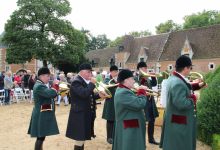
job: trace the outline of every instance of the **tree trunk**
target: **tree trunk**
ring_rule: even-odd
[[[48,67],[47,62],[46,60],[43,60],[43,67]]]

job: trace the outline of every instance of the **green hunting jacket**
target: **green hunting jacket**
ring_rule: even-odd
[[[194,105],[192,99],[188,97],[191,95],[190,87],[189,89],[190,85],[182,79],[178,77],[173,75],[168,78],[167,85],[167,103],[165,111],[164,121],[163,126],[160,146],[161,146],[163,150],[196,150],[196,118],[194,110]]]
[[[146,105],[145,110],[144,108],[145,112],[146,121],[154,120],[155,118],[159,116],[159,115],[156,104],[154,96],[149,96],[147,97],[149,100],[149,105]],[[149,78],[145,79],[146,80],[142,83],[141,79],[140,78],[138,74],[134,79],[135,79],[135,80],[139,85],[143,85],[146,86],[150,89],[152,89],[152,87],[157,85],[157,82],[155,78],[154,77],[151,81]]]
[[[115,111],[115,132],[113,144],[113,150],[145,150],[146,148],[145,138],[146,130],[146,124],[144,112],[144,108],[146,105],[146,97],[144,96],[137,96],[130,90],[126,88],[122,88],[118,87],[116,91],[114,99]]]
[[[33,109],[29,127],[28,132],[31,136],[32,137],[44,137],[46,136],[59,134],[59,132],[55,115],[55,107],[53,97],[54,99],[57,95],[57,94],[56,90],[48,88],[42,81],[38,80],[37,80],[35,84],[33,89],[34,103],[34,107]],[[41,112],[41,106],[45,104],[51,104],[52,106],[52,111],[45,111]]]
[[[114,97],[117,86],[113,87],[108,88],[112,95],[112,97],[111,98],[107,98],[104,103],[103,113],[102,114],[102,118],[106,120],[113,121],[115,120],[115,114],[114,101]],[[105,79],[105,84],[109,84],[108,83],[112,78],[110,77]],[[116,83],[113,79],[110,84],[116,84]]]

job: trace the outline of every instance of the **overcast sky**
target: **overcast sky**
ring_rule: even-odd
[[[139,31],[148,30],[155,34],[155,26],[168,20],[172,20],[176,23],[181,24],[183,23],[183,17],[187,15],[191,15],[193,13],[201,12],[204,10],[220,10],[220,0],[69,0],[71,4],[72,12],[66,19],[70,20],[75,28],[80,29],[82,28],[90,30],[93,35],[106,34],[109,39],[114,40],[117,36],[121,36],[132,31]],[[18,0],[2,0],[0,6],[0,34],[4,29],[4,25],[9,18],[12,12],[17,9],[16,2]]]

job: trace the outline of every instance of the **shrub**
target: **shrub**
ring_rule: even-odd
[[[220,148],[220,134],[214,134],[213,137],[212,150],[219,150]]]
[[[212,142],[212,138],[213,134],[217,133],[218,135],[220,132],[220,66],[215,72],[210,75],[208,75],[208,80],[207,78],[208,83],[208,87],[201,90],[200,95],[200,99],[198,102],[197,108],[198,124],[198,138],[202,141],[210,145]]]

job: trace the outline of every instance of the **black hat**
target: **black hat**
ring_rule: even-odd
[[[127,69],[124,69],[120,71],[118,75],[117,81],[120,83],[124,81],[124,80],[128,78],[133,77],[133,73],[131,71]]]
[[[46,74],[50,74],[50,70],[46,67],[43,67],[39,69],[37,74],[39,78],[40,75]]]
[[[192,66],[192,64],[191,60],[188,56],[182,55],[176,60],[176,64],[175,67],[177,68],[181,68],[188,67]]]
[[[79,71],[84,70],[91,70],[92,72],[92,68],[91,65],[87,63],[84,63],[79,66]]]
[[[144,62],[139,62],[137,66],[137,70],[139,70],[139,68],[143,67],[147,67],[147,64]]]
[[[118,71],[118,67],[115,65],[114,65],[110,67],[110,71]]]

